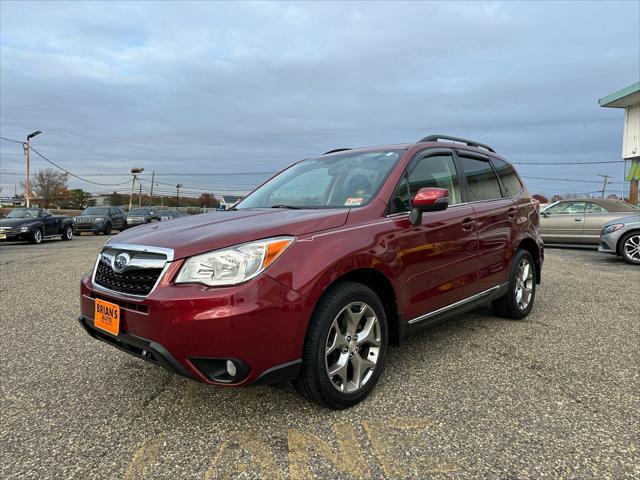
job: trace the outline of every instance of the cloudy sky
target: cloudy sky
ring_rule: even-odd
[[[371,145],[414,141],[429,133],[444,133],[473,138],[489,144],[515,163],[614,161],[620,159],[623,111],[598,107],[597,99],[640,80],[640,1],[619,2],[442,3],[326,2],[271,3],[167,2],[35,2],[3,0],[0,4],[0,136],[22,140],[33,129],[45,132],[32,143],[42,155],[99,185],[73,180],[69,185],[97,192],[126,189],[127,173],[133,165],[157,172],[161,191],[180,181],[192,192],[246,190],[264,177],[294,161],[335,147]],[[601,172],[615,176],[612,191],[621,192],[623,173],[621,164],[585,165],[518,165],[532,192],[560,193],[598,191]],[[11,193],[25,171],[20,145],[0,140],[2,196]],[[531,177],[582,179],[584,183],[537,179]],[[36,156],[31,164],[34,170],[48,165]]]

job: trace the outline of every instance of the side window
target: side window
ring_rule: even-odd
[[[469,201],[477,201],[498,199],[502,198],[502,194],[498,180],[489,162],[469,157],[460,157],[461,165],[463,171],[466,177],[469,191]]]
[[[585,213],[608,213],[608,211],[599,205],[591,202],[586,203],[586,208]]]
[[[411,201],[419,189],[429,187],[443,188],[449,190],[449,201],[450,205],[456,204],[461,202],[459,182],[454,162],[450,155],[435,155],[421,159],[415,165],[409,176],[409,189],[407,189],[407,183],[404,177],[399,183],[392,196],[390,210],[391,213],[407,212],[411,210]]]
[[[505,190],[505,196],[510,197],[516,196],[518,194],[523,190],[523,186],[521,183],[512,166],[505,162],[492,157],[491,162],[496,170]]]
[[[567,201],[565,202],[561,202],[548,208],[544,210],[545,213],[550,214],[558,214],[573,215],[580,214],[584,213],[586,205],[585,202],[575,202]]]

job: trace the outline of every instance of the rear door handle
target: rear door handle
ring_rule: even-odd
[[[577,218],[573,219],[577,222],[579,222],[583,220],[580,218]]]

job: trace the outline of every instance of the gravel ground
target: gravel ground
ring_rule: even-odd
[[[233,389],[203,385],[174,376],[88,337],[77,323],[79,277],[90,268],[105,237],[84,236],[69,242],[49,241],[40,246],[0,244],[1,397],[0,402],[0,478],[152,478],[156,479],[285,478],[489,478],[493,479],[548,478],[605,479],[640,478],[639,298],[640,270],[595,251],[549,249],[533,313],[522,322],[494,318],[488,307],[432,328],[409,339],[399,348],[391,348],[386,372],[370,398],[348,411],[330,412],[300,399],[290,387]]]

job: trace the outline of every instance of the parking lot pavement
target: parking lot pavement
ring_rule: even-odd
[[[289,386],[282,389],[263,387],[240,389],[213,387],[182,379],[89,338],[77,324],[79,277],[91,268],[105,237],[84,236],[69,242],[47,242],[41,246],[0,244],[1,345],[0,478],[152,478],[156,479],[285,478],[499,478],[503,479],[538,478],[620,479],[640,477],[639,327],[640,309],[638,286],[640,271],[611,256],[589,251],[549,249],[533,313],[522,322],[494,318],[488,307],[417,334],[390,352],[387,370],[371,396],[363,403],[347,411],[327,411],[300,399]]]

